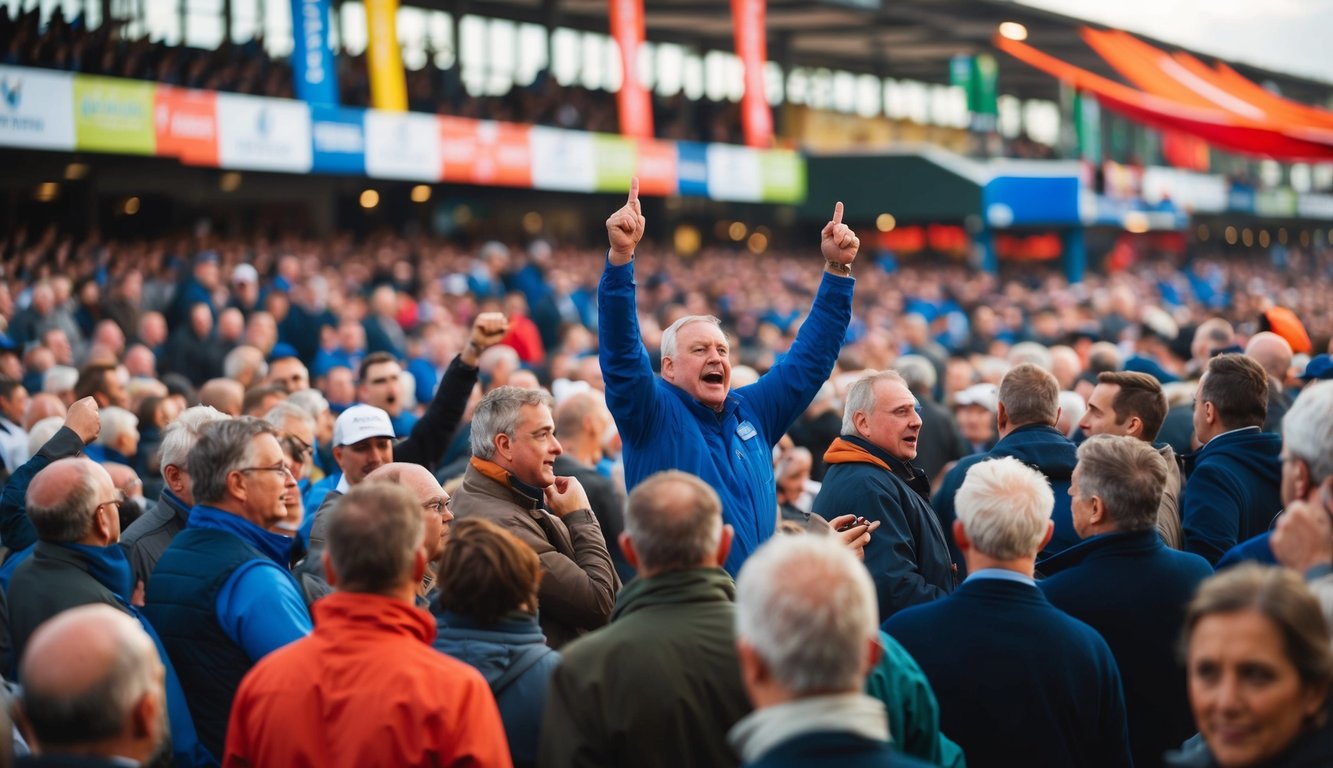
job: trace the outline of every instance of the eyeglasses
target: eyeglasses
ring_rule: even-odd
[[[295,475],[290,467],[284,463],[279,465],[263,467],[249,467],[239,468],[234,471],[243,472],[263,471],[276,473],[279,475],[285,475],[290,476],[295,480]]]
[[[110,500],[99,503],[96,508],[100,508],[109,505],[114,505],[118,513],[120,508],[125,502],[123,498],[118,498],[116,499]]]

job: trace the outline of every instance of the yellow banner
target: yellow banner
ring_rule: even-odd
[[[369,70],[372,107],[382,110],[397,111],[407,111],[408,105],[404,70],[396,29],[397,0],[365,0],[368,31],[367,61]]]

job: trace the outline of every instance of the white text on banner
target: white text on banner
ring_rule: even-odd
[[[534,188],[586,192],[595,191],[597,182],[593,134],[538,126],[533,128],[530,134],[533,168],[532,180]]]

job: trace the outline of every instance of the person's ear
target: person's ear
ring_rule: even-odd
[[[724,524],[721,530],[718,547],[715,558],[716,563],[719,567],[723,566],[729,554],[734,538],[734,528],[729,524]]]
[[[496,449],[496,455],[500,456],[507,460],[511,459],[513,442],[508,434],[501,432],[493,437],[493,443]]]
[[[1203,410],[1205,422],[1211,425],[1215,423],[1217,419],[1217,415],[1215,405],[1210,401],[1205,401],[1203,405]]]
[[[737,638],[736,643],[738,659],[743,682],[752,703],[757,689],[768,684],[772,678],[771,673],[764,661],[750,643],[742,638]]]
[[[430,556],[426,554],[426,545],[424,541],[418,548],[412,554],[412,584],[420,584],[422,579],[426,578],[426,569],[430,567]]]
[[[627,532],[622,531],[618,537],[618,543],[625,557],[627,563],[628,563],[637,570],[639,567],[639,559],[630,536]]]
[[[238,471],[232,471],[227,475],[226,484],[229,495],[241,500],[247,499],[247,493],[244,479],[245,473]]]
[[[321,563],[325,578],[325,580],[330,587],[336,587],[338,582],[337,576],[333,566],[331,556],[329,551],[326,548],[321,555]]]
[[[955,543],[959,550],[964,553],[972,548],[971,542],[967,535],[965,528],[961,520],[955,519],[952,526],[952,530]]]
[[[670,357],[661,357],[661,375],[666,381],[674,383],[674,360]]]
[[[1054,531],[1054,525],[1053,521],[1049,520],[1047,522],[1046,531],[1037,549],[1038,552],[1044,550],[1052,538]]]
[[[1128,436],[1134,437],[1139,439],[1143,439],[1143,421],[1137,416],[1130,416],[1126,423],[1126,432]]]
[[[1103,500],[1098,496],[1092,496],[1089,501],[1091,507],[1088,520],[1090,525],[1095,525],[1101,523],[1105,518],[1105,506]]]
[[[1000,431],[1004,431],[1008,422],[1007,409],[1003,403],[997,404],[996,419],[997,429]]]
[[[856,411],[853,415],[853,424],[858,434],[863,438],[868,438],[870,430],[869,425],[869,415],[863,411]]]
[[[175,494],[179,496],[180,492],[184,490],[183,470],[179,467],[172,464],[167,464],[163,469],[163,474],[167,487]]]
[[[1297,498],[1306,499],[1314,489],[1310,485],[1310,479],[1309,466],[1304,460],[1296,459],[1291,459],[1295,466],[1295,494]]]

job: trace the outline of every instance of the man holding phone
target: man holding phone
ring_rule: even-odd
[[[813,505],[813,512],[828,520],[850,514],[863,514],[882,525],[864,550],[864,559],[876,587],[881,622],[903,608],[933,600],[953,591],[956,573],[942,529],[928,502],[930,483],[924,472],[909,463],[916,457],[922,422],[915,399],[901,376],[892,370],[862,376],[848,391],[841,436],[833,442],[823,458],[829,467],[822,488]]]

